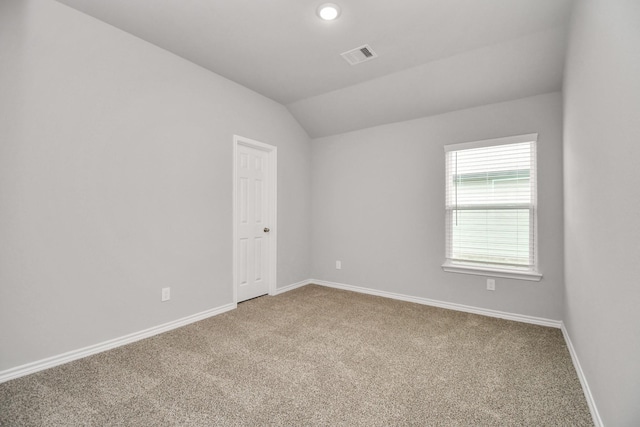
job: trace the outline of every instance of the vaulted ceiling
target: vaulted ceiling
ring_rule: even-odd
[[[324,0],[259,0],[58,0],[66,4],[180,56],[285,105],[313,138],[490,103],[513,99],[561,89],[565,47],[565,29],[571,9],[571,0],[332,0],[341,6],[341,16],[333,22],[321,21],[315,11]],[[379,56],[375,59],[352,67],[339,54],[368,43]]]

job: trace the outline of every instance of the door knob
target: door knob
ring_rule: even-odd
[[[263,231],[266,233],[270,232],[270,229],[267,227],[265,227]]]

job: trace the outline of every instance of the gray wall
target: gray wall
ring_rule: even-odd
[[[496,104],[312,140],[312,278],[413,296],[558,320],[562,319],[563,293],[562,179],[562,101],[559,92]],[[538,133],[540,267],[544,277],[540,283],[498,278],[495,292],[487,291],[484,277],[443,272],[445,240],[444,183],[444,145],[534,132]],[[335,270],[335,260],[342,260],[342,270]]]
[[[91,345],[232,302],[232,149],[233,133],[278,146],[279,186],[278,286],[283,286],[309,278],[310,139],[283,106],[110,26],[50,0],[2,0],[0,8],[0,370]],[[171,285],[172,300],[161,304],[160,289]]]
[[[565,129],[564,135],[566,278],[565,323],[604,424],[608,426],[640,426],[640,2],[633,0],[585,0],[577,3],[572,24],[566,70],[564,99]]]

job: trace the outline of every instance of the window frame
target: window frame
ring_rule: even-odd
[[[445,158],[445,261],[441,268],[447,272],[535,281],[540,281],[542,276],[538,268],[538,224],[537,189],[538,185],[537,178],[537,145],[538,133],[528,134],[448,145],[444,145]],[[530,256],[533,260],[533,264],[529,266],[509,266],[505,264],[498,264],[484,263],[480,261],[471,261],[455,260],[450,257],[449,251],[452,247],[452,243],[453,233],[449,233],[451,217],[455,209],[447,205],[449,170],[446,158],[449,152],[521,143],[533,142],[532,174],[535,186],[530,203],[521,207],[530,211],[529,220],[533,231],[530,235],[534,242],[529,244]],[[487,204],[487,208],[507,209],[508,204],[501,205]],[[514,208],[512,204],[509,208]]]

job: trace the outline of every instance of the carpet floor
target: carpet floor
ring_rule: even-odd
[[[582,390],[560,330],[431,307],[313,285],[309,285],[274,297],[267,296],[244,302],[235,310],[147,339],[31,375],[0,384],[0,426],[262,426],[389,426],[393,425],[466,426],[529,426],[593,426]]]

